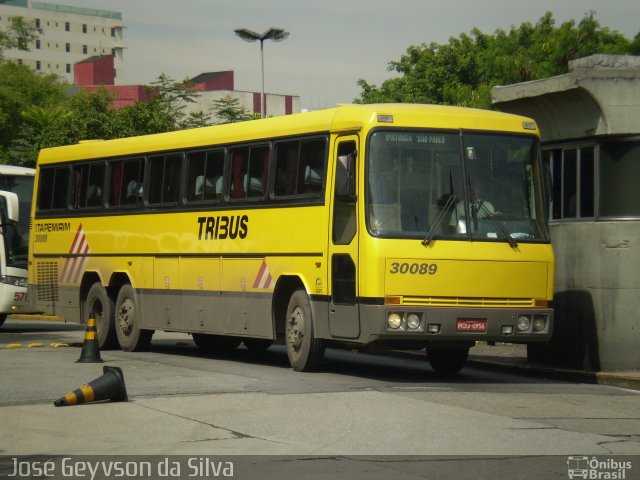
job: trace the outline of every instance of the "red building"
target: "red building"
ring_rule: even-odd
[[[150,99],[150,89],[142,85],[114,85],[115,79],[114,58],[110,55],[103,56],[95,56],[74,64],[74,76],[75,84],[80,87],[89,92],[102,88],[106,89],[113,97],[112,106],[117,109],[134,104],[139,101],[145,101]]]
[[[111,55],[90,57],[74,65],[74,77],[76,85],[90,92],[100,88],[106,89],[114,98],[112,105],[116,109],[131,105],[139,101],[147,101],[153,93],[153,89],[143,85],[115,85],[115,77],[114,60]],[[207,111],[211,108],[212,102],[228,95],[238,98],[247,110],[253,113],[260,113],[260,92],[241,92],[234,90],[234,71],[220,71],[203,73],[191,79],[191,89],[200,93],[196,102],[187,106],[189,111]],[[292,114],[300,111],[300,100],[298,96],[290,95],[265,94],[265,107],[269,116],[275,116]]]

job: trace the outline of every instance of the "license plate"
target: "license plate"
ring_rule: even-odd
[[[487,323],[487,319],[465,318],[457,318],[457,332],[486,332]]]

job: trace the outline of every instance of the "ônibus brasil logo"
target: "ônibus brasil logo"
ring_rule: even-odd
[[[577,478],[593,480],[626,480],[627,470],[631,470],[632,466],[632,462],[618,459],[608,458],[603,460],[596,457],[580,456],[569,456],[567,460],[568,476],[571,479]]]

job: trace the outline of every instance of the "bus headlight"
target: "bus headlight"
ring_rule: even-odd
[[[540,332],[545,330],[547,326],[547,316],[543,315],[536,315],[534,316],[533,325],[533,330],[536,332]]]
[[[531,321],[529,317],[525,315],[519,315],[517,319],[517,328],[519,332],[525,332],[529,330],[531,326]]]
[[[26,288],[27,286],[27,278],[14,276],[0,276],[0,283],[3,283],[19,287],[23,287]]]
[[[416,330],[420,328],[421,324],[421,319],[419,315],[415,313],[409,313],[407,316],[407,326],[409,330]]]
[[[390,313],[388,317],[387,322],[388,325],[390,329],[397,330],[402,324],[402,316],[397,313]]]

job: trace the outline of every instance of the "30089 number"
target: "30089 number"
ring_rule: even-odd
[[[400,274],[423,275],[436,275],[438,268],[437,264],[419,263],[403,263],[395,262],[391,264],[390,274]]]

